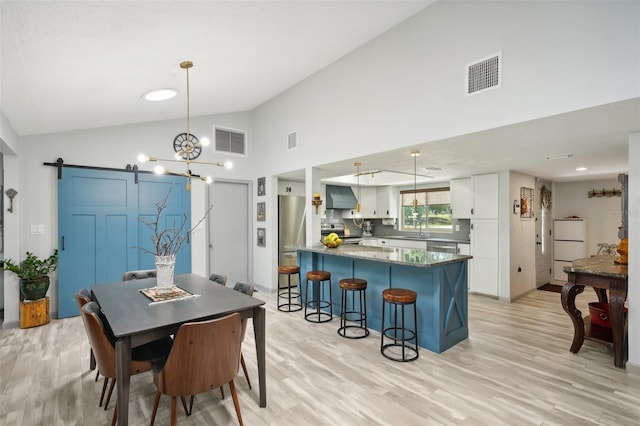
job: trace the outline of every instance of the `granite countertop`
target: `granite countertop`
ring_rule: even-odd
[[[472,258],[472,256],[438,252],[434,252],[417,249],[377,247],[364,246],[347,244],[336,248],[328,248],[322,245],[315,245],[311,247],[299,247],[298,250],[331,255],[348,257],[410,266],[421,267],[429,267],[440,266],[446,264],[464,261]]]
[[[573,261],[571,266],[565,266],[563,269],[564,272],[583,273],[623,279],[627,278],[627,265],[621,265],[614,262],[617,257],[609,256],[604,256],[600,255],[587,258],[578,259]]]
[[[469,239],[460,239],[440,237],[423,237],[423,238],[411,236],[395,235],[388,235],[386,236],[380,236],[364,237],[362,238],[383,239],[392,239],[401,240],[418,241],[422,241],[451,242],[467,244],[471,243]]]

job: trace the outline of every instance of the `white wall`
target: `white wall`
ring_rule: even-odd
[[[620,241],[617,235],[618,228],[621,224],[621,197],[599,197],[587,198],[590,190],[621,190],[621,184],[615,179],[564,183],[554,183],[552,196],[553,202],[552,210],[554,218],[561,218],[569,216],[579,216],[587,219],[587,255],[595,255],[598,251],[598,243],[616,244]]]
[[[509,223],[510,231],[509,242],[510,252],[509,273],[510,299],[513,300],[531,291],[536,289],[535,244],[535,217],[528,219],[521,219],[520,214],[513,214],[512,200],[519,200],[521,187],[535,189],[535,177],[511,171],[509,184]],[[534,194],[534,203],[539,203],[538,194]],[[521,271],[517,272],[520,267]]]
[[[635,131],[629,135],[629,150],[628,209],[628,231],[629,239],[628,272],[629,276],[628,289],[628,300],[629,304],[628,321],[628,354],[627,371],[640,374],[640,326],[640,310],[636,307],[640,307],[640,188],[640,131]]]

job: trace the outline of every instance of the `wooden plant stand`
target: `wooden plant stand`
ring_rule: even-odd
[[[43,298],[35,300],[24,300],[20,301],[20,328],[30,328],[46,324],[50,322],[50,299],[48,295]]]

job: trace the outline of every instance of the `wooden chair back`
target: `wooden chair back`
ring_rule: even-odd
[[[87,302],[88,304],[91,300],[91,296],[90,292],[86,289],[82,289],[78,290],[75,294],[75,298],[79,311]]]
[[[253,285],[245,283],[239,282],[237,282],[234,286],[234,290],[241,292],[250,296],[252,296],[254,292],[255,289]],[[244,340],[245,335],[248,322],[247,319],[243,319],[242,322],[242,340]]]
[[[122,281],[128,281],[132,280],[149,278],[153,278],[157,276],[157,270],[152,269],[150,270],[142,270],[128,271],[123,274]]]
[[[154,379],[158,392],[174,397],[200,394],[221,386],[232,381],[237,374],[239,367],[241,340],[241,317],[238,312],[222,318],[200,322],[184,323],[176,333],[172,349],[162,370],[154,375]]]
[[[116,379],[116,357],[115,348],[109,339],[105,330],[105,326],[100,315],[100,309],[96,302],[90,301],[81,307],[81,315],[90,344],[93,351],[100,374],[107,378]],[[132,361],[131,364],[130,374],[132,375],[151,370],[151,361]]]
[[[209,278],[210,280],[215,282],[223,286],[226,286],[227,282],[227,276],[223,275],[215,274],[211,274]]]

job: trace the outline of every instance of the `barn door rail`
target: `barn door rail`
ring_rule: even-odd
[[[44,162],[43,165],[48,166],[57,167],[58,171],[57,176],[58,180],[62,179],[62,169],[65,167],[72,168],[85,169],[120,172],[130,172],[135,174],[134,180],[137,185],[138,181],[138,174],[142,173],[147,174],[155,174],[155,172],[151,171],[140,170],[136,164],[133,165],[127,164],[124,169],[94,166],[84,165],[65,164],[63,158],[58,158],[54,163]],[[183,176],[179,173],[165,172],[166,175]],[[201,177],[196,174],[192,174],[191,177]]]

